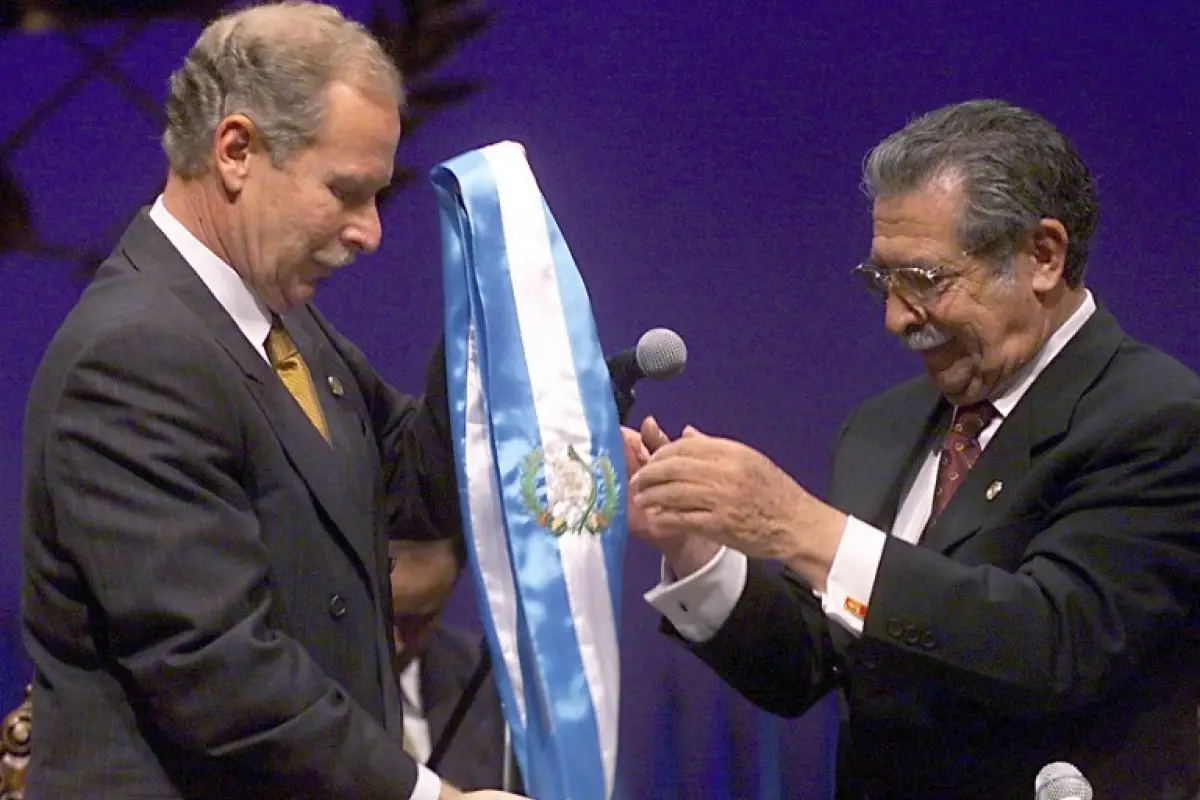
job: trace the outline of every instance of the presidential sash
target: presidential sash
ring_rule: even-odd
[[[436,167],[430,176],[439,200],[443,250],[447,379],[460,501],[470,563],[498,689],[527,794],[540,800],[589,800],[613,797],[618,744],[619,678],[618,627],[627,494],[621,432],[606,363],[597,336],[586,287],[518,143],[504,142],[460,155]]]

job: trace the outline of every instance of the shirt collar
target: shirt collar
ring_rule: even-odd
[[[160,195],[151,208],[149,216],[230,316],[241,331],[264,359],[269,361],[265,348],[265,342],[271,326],[271,313],[246,284],[234,268],[217,256],[167,210]]]
[[[1096,304],[1090,291],[1085,290],[1085,299],[1078,309],[1051,335],[1034,358],[1019,370],[1007,389],[991,401],[1002,419],[1007,417],[1032,385],[1036,379],[1079,331],[1096,310]]]

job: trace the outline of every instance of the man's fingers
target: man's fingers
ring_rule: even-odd
[[[638,432],[626,427],[622,427],[621,431],[627,459],[633,467],[641,466],[649,461],[651,455]]]
[[[638,490],[634,496],[634,502],[640,507],[647,510],[666,511],[705,510],[712,508],[713,500],[711,493],[706,487],[694,484],[680,483],[663,483]]]
[[[650,453],[654,453],[660,448],[668,444],[670,440],[660,427],[654,417],[647,417],[643,422],[640,429],[641,438]]]
[[[707,538],[714,518],[711,509],[656,509],[648,514],[648,522],[651,534],[658,537],[671,538],[684,535],[698,535]]]
[[[652,486],[670,483],[697,484],[707,488],[713,485],[713,463],[685,456],[660,459],[656,455],[633,476],[630,485],[631,491],[634,495]]]
[[[730,460],[731,447],[732,443],[728,440],[712,437],[702,434],[694,433],[669,442],[656,450],[652,449],[653,454],[651,463],[682,457],[691,458],[704,461],[726,462]]]

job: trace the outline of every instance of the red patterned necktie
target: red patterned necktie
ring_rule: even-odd
[[[979,457],[981,450],[978,439],[979,435],[995,417],[998,412],[990,402],[984,401],[958,408],[953,425],[944,442],[939,462],[937,480],[930,521],[931,526],[945,508],[953,495]]]

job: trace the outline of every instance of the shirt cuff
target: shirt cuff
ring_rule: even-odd
[[[826,589],[821,598],[822,608],[827,617],[856,635],[862,634],[879,565],[887,538],[887,534],[853,517],[849,517],[827,579]]]
[[[645,600],[668,620],[683,638],[695,643],[702,643],[712,638],[730,616],[745,587],[748,564],[746,556],[741,552],[723,547],[703,568],[677,582],[663,561],[661,583],[644,595]]]
[[[442,789],[442,784],[439,777],[425,766],[418,763],[418,776],[414,789],[407,800],[438,800]]]

